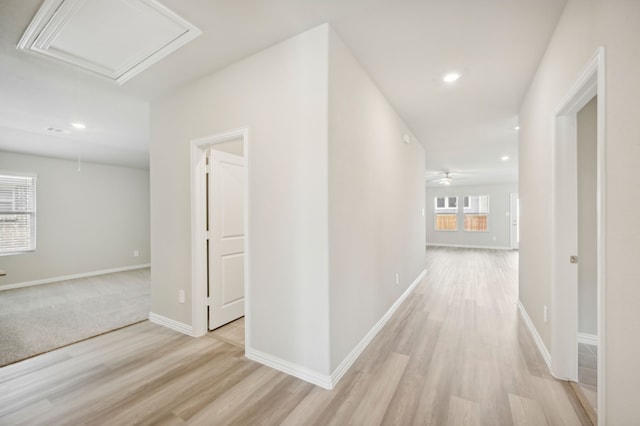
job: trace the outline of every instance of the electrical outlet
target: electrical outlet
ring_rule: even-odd
[[[400,274],[396,273],[396,279],[395,277],[396,281],[397,286],[399,283],[399,275]]]
[[[184,304],[185,302],[185,294],[184,290],[180,290],[179,293],[179,303]]]
[[[543,317],[545,325],[547,322],[548,324],[548,308],[545,304],[543,307]]]
[[[138,257],[139,255],[139,251],[137,248],[135,251],[134,249],[133,255],[134,257]]]

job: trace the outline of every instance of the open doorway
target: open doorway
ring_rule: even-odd
[[[551,371],[555,377],[573,382],[576,393],[596,424],[596,417],[604,417],[605,405],[604,360],[606,352],[604,329],[604,214],[604,96],[604,49],[600,48],[569,92],[554,111],[553,156],[553,195],[552,254]]]
[[[593,409],[593,414],[597,414],[597,356],[598,352],[597,307],[597,151],[597,97],[593,97],[577,114],[577,209],[578,303],[578,331],[577,335],[578,357],[578,385],[588,412]]]
[[[590,408],[597,411],[598,333],[598,291],[597,282],[598,270],[597,235],[596,230],[598,225],[597,208],[597,97],[593,97],[577,114],[577,129],[578,141],[577,145],[578,223],[578,332],[577,340],[578,348],[578,382]]]
[[[519,208],[519,197],[518,193],[511,193],[510,196],[510,248],[513,250],[518,250],[519,246],[519,217],[520,213]]]
[[[246,321],[241,319],[244,347],[249,341],[249,286],[248,179],[248,129],[241,128],[191,141],[192,209],[192,313],[193,335],[200,336],[215,328],[245,316]]]

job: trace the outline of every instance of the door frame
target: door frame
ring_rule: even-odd
[[[570,217],[577,208],[577,113],[597,94],[597,181],[596,185],[597,199],[597,287],[598,357],[597,362],[598,374],[598,419],[606,419],[605,395],[606,391],[605,370],[606,349],[605,328],[605,268],[606,264],[605,253],[606,242],[605,225],[606,208],[605,161],[605,47],[599,47],[569,91],[554,110],[552,116],[552,194],[551,199],[552,217],[551,274],[551,373],[559,379],[578,381],[578,353],[577,349],[578,313],[577,268],[575,272],[576,280],[566,280],[576,266],[569,263],[569,255],[577,254],[577,232],[576,217]]]
[[[519,193],[510,193],[509,204],[510,212],[509,216],[510,224],[510,249],[515,250],[519,249],[519,242],[517,236],[518,236],[520,223],[519,216],[519,207],[518,203],[519,197]],[[517,216],[516,221],[517,224],[516,229],[514,232],[513,221],[514,210]],[[513,243],[515,239],[515,244]]]
[[[250,319],[251,315],[250,306],[250,275],[249,268],[250,250],[249,213],[249,127],[243,127],[191,140],[191,228],[192,272],[191,286],[192,302],[192,324],[194,337],[201,336],[208,332],[207,303],[207,273],[206,230],[206,205],[207,199],[205,178],[206,174],[206,154],[207,150],[217,144],[241,138],[243,142],[243,154],[245,161],[244,174],[245,172],[244,211],[245,252],[244,271],[245,313],[245,350],[250,347]]]

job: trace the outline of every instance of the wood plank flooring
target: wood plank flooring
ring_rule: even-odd
[[[578,371],[579,383],[572,387],[576,392],[584,407],[593,424],[597,423],[597,346],[582,343],[578,343]]]
[[[147,321],[0,369],[0,424],[86,424],[117,425],[140,424],[179,425],[186,424],[221,425],[590,425],[589,420],[567,384],[551,378],[516,310],[517,278],[517,252],[429,248],[426,255],[427,275],[334,389],[327,391],[243,358],[243,348],[226,337],[212,334],[193,339]]]
[[[208,336],[225,342],[231,344],[244,348],[245,342],[245,334],[244,329],[245,325],[245,321],[244,317],[242,317],[208,333]]]

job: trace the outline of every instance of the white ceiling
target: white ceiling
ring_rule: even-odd
[[[113,81],[63,63],[15,50],[16,46],[41,4],[41,0],[1,0],[0,8],[0,150],[31,153],[62,158],[82,158],[87,161],[142,167],[148,166],[149,128],[149,101],[171,90],[324,22],[329,22],[353,52],[426,149],[426,167],[429,172],[453,170],[453,184],[467,185],[517,180],[517,113],[525,91],[542,56],[566,0],[159,0],[162,4],[202,30],[202,35],[121,85]],[[458,70],[463,76],[453,85],[442,84],[441,75],[452,70]],[[87,129],[80,131],[71,128],[70,121],[85,121]],[[61,129],[60,134],[46,131],[51,127]],[[500,161],[501,155],[509,155],[509,161]]]
[[[66,62],[123,83],[201,34],[201,31],[154,0],[45,0],[18,44],[18,49],[39,54]]]

